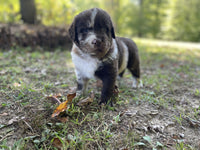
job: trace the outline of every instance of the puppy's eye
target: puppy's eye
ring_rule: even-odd
[[[80,32],[83,33],[87,33],[88,31],[88,29],[86,28],[83,29],[82,28]]]
[[[82,33],[87,33],[93,29],[91,28],[84,28],[79,31]]]
[[[83,28],[83,30],[82,28],[80,32],[83,33],[87,33],[89,30],[89,28]]]

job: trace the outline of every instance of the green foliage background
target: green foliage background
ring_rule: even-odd
[[[69,25],[72,21],[74,16],[83,10],[95,7],[99,7],[106,10],[111,16],[115,25],[115,29],[118,34],[125,36],[134,36],[150,38],[155,38],[171,40],[176,40],[200,42],[200,1],[198,0],[142,0],[75,0],[35,0],[36,5],[37,9],[37,18],[40,23],[46,25],[50,26],[65,25]],[[19,9],[19,0],[0,0],[0,7],[0,22],[8,23],[9,22],[21,23]]]

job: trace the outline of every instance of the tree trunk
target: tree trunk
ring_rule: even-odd
[[[138,29],[138,37],[142,37],[143,35],[142,26],[143,26],[142,22],[144,18],[143,17],[143,0],[139,0],[139,8],[140,6],[139,13],[139,23],[140,25]]]
[[[25,22],[23,23],[34,24],[36,23],[36,8],[34,0],[20,0],[20,7],[21,19]]]

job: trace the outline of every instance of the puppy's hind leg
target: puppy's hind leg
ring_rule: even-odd
[[[125,71],[124,69],[121,73],[119,73],[118,77],[121,78],[122,78]]]
[[[138,88],[143,87],[143,84],[141,80],[140,79],[140,69],[139,64],[135,67],[131,66],[133,67],[128,66],[128,68],[131,73],[133,77],[133,82],[132,87],[134,88]]]

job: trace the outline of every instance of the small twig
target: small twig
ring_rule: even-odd
[[[24,120],[23,121],[30,129],[33,133],[34,133],[34,132],[31,126]]]
[[[167,95],[169,92],[167,92],[163,94],[155,98],[157,98],[157,99]]]
[[[47,98],[52,100],[53,101],[57,102],[59,104],[62,102],[57,98],[54,96],[48,96]]]
[[[9,133],[7,134],[1,138],[0,142],[1,142],[6,138],[12,135],[12,133]]]

